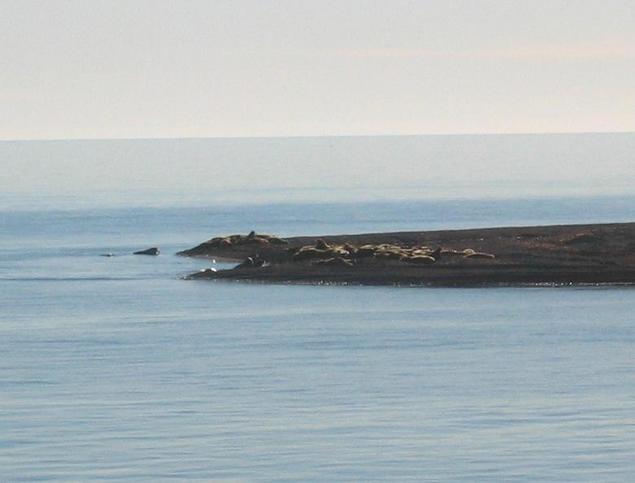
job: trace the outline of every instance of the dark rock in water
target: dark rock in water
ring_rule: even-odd
[[[158,248],[154,247],[148,249],[135,252],[133,253],[136,255],[149,255],[154,256],[159,255],[160,251]]]

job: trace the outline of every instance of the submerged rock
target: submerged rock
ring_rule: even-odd
[[[147,249],[135,252],[132,254],[139,255],[146,255],[155,256],[159,255],[160,251],[158,247],[153,247]]]

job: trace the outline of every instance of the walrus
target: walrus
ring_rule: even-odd
[[[315,247],[316,249],[323,250],[327,250],[331,248],[331,246],[322,239],[318,239],[316,242]]]
[[[346,243],[340,247],[349,253],[349,255],[355,255],[356,251],[357,251],[356,247],[348,243]]]
[[[400,250],[396,250],[392,249],[392,250],[383,249],[375,252],[374,256],[376,257],[374,258],[387,259],[399,259],[404,256],[406,256],[405,253]]]
[[[372,257],[377,249],[375,245],[373,245],[368,244],[360,247],[355,251],[355,255],[357,258]]]
[[[246,244],[256,244],[265,245],[269,244],[269,240],[260,236],[254,236],[254,237],[241,240],[241,243]]]
[[[433,257],[425,255],[417,255],[419,256],[402,257],[401,260],[407,263],[420,264],[427,265],[436,263],[436,259]]]
[[[329,256],[329,250],[323,250],[308,246],[306,246],[299,249],[292,257],[293,261],[298,261],[314,259],[319,258],[325,258]]]
[[[495,255],[487,253],[479,252],[473,252],[475,253],[470,253],[465,255],[464,258],[469,259],[496,259]]]
[[[220,239],[218,246],[220,248],[227,248],[232,246],[233,244],[230,238],[224,238]]]
[[[467,254],[462,250],[448,249],[442,249],[441,254],[443,256],[463,256]]]

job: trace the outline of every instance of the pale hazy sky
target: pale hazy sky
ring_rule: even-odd
[[[386,1],[146,0],[0,0],[0,139],[46,139],[136,137],[261,136],[371,134],[606,131],[635,131],[635,0],[498,0]]]

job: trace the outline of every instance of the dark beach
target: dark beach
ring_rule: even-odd
[[[213,238],[178,255],[240,262],[237,267],[227,270],[206,270],[189,275],[187,279],[201,279],[258,281],[276,283],[314,283],[376,285],[414,285],[455,287],[546,285],[635,284],[635,223],[614,224],[566,225],[360,234],[328,236],[306,236],[283,239],[273,236],[254,233]]]

